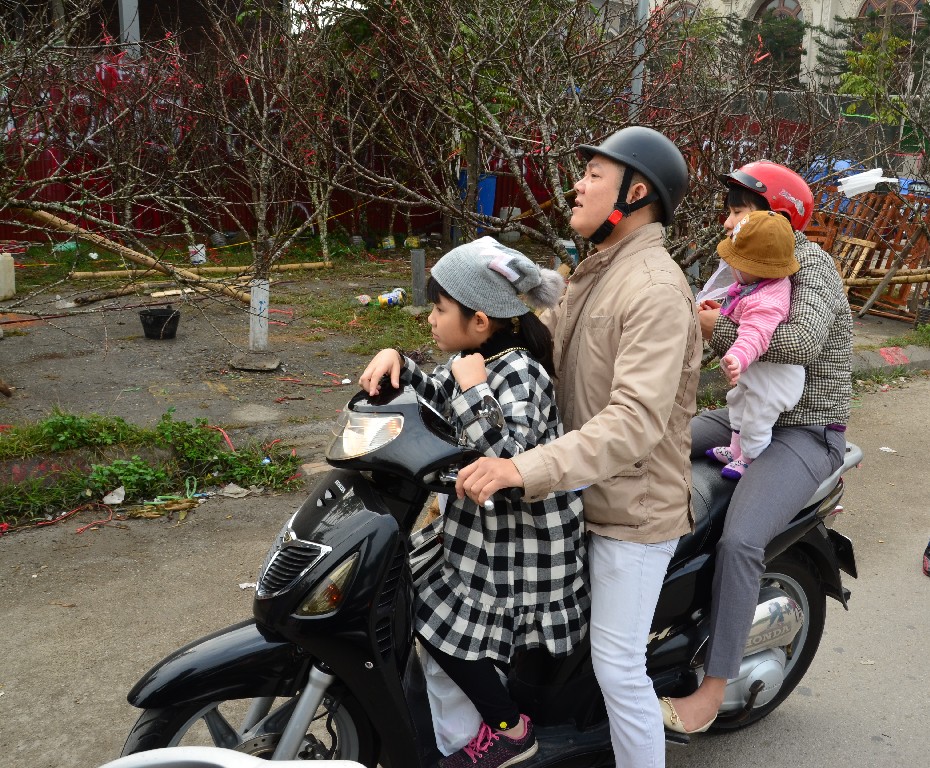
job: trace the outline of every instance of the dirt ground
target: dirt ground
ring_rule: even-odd
[[[248,348],[249,321],[246,306],[231,299],[197,298],[174,303],[182,314],[175,339],[153,340],[145,338],[138,313],[141,306],[157,304],[157,300],[134,296],[81,308],[56,310],[61,316],[20,324],[0,303],[0,377],[15,389],[11,398],[0,397],[0,425],[38,420],[57,407],[72,413],[116,415],[141,425],[152,425],[170,408],[175,408],[175,418],[192,421],[200,417],[235,432],[244,430],[261,439],[276,437],[293,444],[309,458],[320,446],[330,423],[351,395],[368,359],[345,351],[357,339],[321,329],[288,302],[299,293],[326,294],[334,289],[326,279],[306,276],[273,284],[269,345],[282,364],[271,372],[238,370],[230,362]]]

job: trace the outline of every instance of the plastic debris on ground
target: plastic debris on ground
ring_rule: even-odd
[[[381,307],[403,306],[407,303],[408,297],[407,292],[402,288],[398,287],[389,292],[378,295],[378,302]]]
[[[234,498],[243,498],[250,495],[262,493],[264,489],[260,487],[251,486],[247,489],[241,487],[234,483],[229,483],[218,491],[216,495]]]
[[[120,486],[103,497],[102,502],[107,505],[119,505],[124,501],[126,493],[124,486]]]

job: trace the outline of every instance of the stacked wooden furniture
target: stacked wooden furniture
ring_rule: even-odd
[[[828,190],[824,203],[816,212],[806,233],[810,239],[818,243],[833,256],[854,310],[860,310],[866,303],[870,312],[908,320],[914,318],[919,307],[924,306],[930,297],[930,242],[927,237],[930,220],[930,199],[876,192],[860,195],[851,199],[843,198],[833,190]],[[872,294],[885,282],[877,298]]]

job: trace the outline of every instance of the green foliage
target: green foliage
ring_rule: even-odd
[[[801,21],[793,17],[766,12],[761,19],[755,21],[743,20],[741,29],[744,45],[751,50],[758,50],[755,66],[761,71],[768,73],[769,80],[780,85],[798,84],[802,57],[804,52],[803,41],[807,26]]]
[[[930,347],[930,324],[921,324],[912,330],[901,336],[888,339],[885,345],[892,346],[906,346],[910,345]]]
[[[68,509],[86,501],[86,491],[85,474],[75,469],[58,474],[53,484],[49,484],[41,478],[30,478],[18,483],[0,483],[0,522],[5,522],[14,526],[36,522],[58,516],[63,509]]]
[[[53,414],[39,425],[39,433],[44,439],[49,450],[56,452],[81,448],[110,446],[119,443],[136,442],[139,438],[140,430],[119,417],[105,417],[96,415],[82,416],[64,413],[56,409]]]
[[[895,73],[906,63],[907,41],[893,35],[883,38],[882,32],[868,32],[863,37],[861,51],[847,50],[846,56],[848,71],[840,75],[839,93],[855,97],[849,108],[850,113],[866,108],[872,117],[880,123],[892,125],[901,122],[905,102],[896,93],[900,92],[900,87],[896,87]]]
[[[165,469],[152,466],[137,455],[128,460],[117,459],[107,465],[94,464],[87,479],[87,487],[95,497],[100,498],[120,486],[124,487],[127,501],[135,501],[156,496],[168,490],[171,485],[171,479]]]
[[[55,516],[103,496],[121,486],[126,489],[126,502],[140,501],[171,492],[235,483],[245,487],[254,485],[277,490],[289,490],[301,486],[300,460],[281,446],[245,445],[234,450],[227,446],[220,432],[202,420],[191,423],[173,419],[173,410],[164,415],[153,430],[136,427],[117,417],[80,416],[57,411],[38,424],[17,426],[0,434],[0,459],[12,459],[70,451],[90,451],[95,458],[104,450],[126,455],[128,448],[149,448],[154,458],[143,458],[139,455],[92,463],[89,473],[70,469],[59,472],[51,477],[33,478],[20,482],[0,482],[0,521],[16,526]],[[167,455],[158,459],[159,452]]]
[[[210,427],[205,420],[199,419],[194,423],[173,420],[173,408],[161,418],[155,430],[157,444],[172,449],[181,475],[195,478],[199,483],[210,482],[233,482],[240,485],[256,485],[277,488],[287,488],[294,484],[292,479],[299,469],[298,459],[280,450],[265,449],[261,446],[249,445],[235,451],[229,451],[220,432]]]

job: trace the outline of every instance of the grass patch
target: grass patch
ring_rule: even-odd
[[[56,412],[41,422],[12,428],[0,433],[0,460],[25,459],[36,456],[48,457],[50,464],[66,454],[82,456],[90,471],[68,468],[49,476],[17,482],[0,482],[0,522],[14,528],[50,519],[90,501],[97,501],[120,486],[126,489],[125,503],[136,503],[166,494],[192,495],[195,489],[232,483],[245,487],[253,485],[276,490],[291,490],[300,487],[302,480],[299,470],[300,460],[280,446],[251,444],[230,451],[219,431],[208,426],[205,419],[193,423],[173,420],[173,411],[169,410],[154,428],[136,427],[117,417],[85,416]],[[62,465],[71,466],[74,462],[61,461]]]
[[[715,388],[709,388],[705,389],[699,389],[697,396],[697,411],[708,410],[715,410],[721,408],[726,407],[726,395],[725,391],[720,391]]]
[[[889,338],[886,343],[886,346],[898,346],[902,347],[911,345],[918,346],[930,347],[930,325],[926,324],[922,324],[900,336]]]
[[[404,250],[371,253],[361,248],[331,242],[331,261],[333,266],[317,277],[326,281],[332,288],[327,295],[309,294],[289,296],[290,303],[302,306],[310,328],[311,339],[321,338],[316,329],[333,331],[353,337],[357,340],[347,351],[358,355],[369,355],[389,346],[412,350],[418,349],[431,342],[430,328],[425,314],[416,317],[395,307],[383,309],[377,302],[377,294],[401,287],[410,292],[412,279],[409,258]],[[364,293],[370,294],[371,302],[366,305],[361,305],[356,297]]]
[[[889,370],[881,369],[856,373],[852,382],[853,393],[872,392],[884,388],[897,388],[902,387],[909,381],[913,374],[910,370],[902,366],[898,366]]]
[[[398,347],[404,349],[417,349],[431,342],[430,327],[425,315],[414,316],[396,307],[383,308],[378,305],[375,298],[369,305],[362,305],[352,296],[321,297],[309,296],[291,303],[302,303],[311,325],[351,336],[358,340],[346,350],[353,354],[368,355],[388,347]]]

